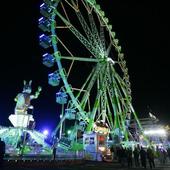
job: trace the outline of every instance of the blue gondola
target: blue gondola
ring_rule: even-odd
[[[44,0],[44,2],[50,6],[55,6],[55,8],[60,0]]]
[[[55,57],[54,59],[53,55],[46,53],[43,55],[43,64],[48,67],[52,67],[53,66],[55,62]]]
[[[51,16],[52,12],[52,8],[47,4],[46,3],[42,3],[40,6],[40,12],[43,16],[47,17],[47,18]]]
[[[49,20],[44,18],[45,17],[41,17],[38,21],[39,21],[39,27],[42,31],[46,32],[50,32],[51,24]]]
[[[76,116],[76,110],[74,109],[65,109],[65,111],[66,119],[73,120],[75,120]]]
[[[40,46],[41,46],[46,49],[47,48],[51,46],[52,44],[51,38],[50,37],[45,35],[46,34],[41,34],[43,35],[39,36],[39,40]]]
[[[48,75],[48,84],[50,84],[52,86],[58,86],[60,82],[61,77],[60,76],[58,72],[59,71],[55,71],[55,72]]]
[[[64,92],[60,92],[56,93],[56,102],[60,104],[66,104],[68,99],[68,95]]]

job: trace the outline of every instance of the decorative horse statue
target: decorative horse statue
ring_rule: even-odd
[[[32,109],[33,111],[33,106],[31,104],[31,100],[33,99],[37,99],[39,95],[41,90],[43,89],[39,86],[37,91],[36,91],[34,95],[32,93],[31,95],[32,89],[31,87],[32,81],[31,79],[27,85],[27,82],[25,80],[23,81],[24,85],[22,93],[20,93],[16,96],[14,100],[15,100],[16,104],[15,109],[15,114],[27,114],[28,109]]]

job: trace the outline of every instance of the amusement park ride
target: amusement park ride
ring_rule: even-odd
[[[51,152],[50,146],[45,142],[45,135],[42,134],[34,129],[34,124],[35,122],[32,114],[33,110],[33,106],[31,104],[31,100],[33,99],[37,99],[40,93],[42,87],[38,87],[38,89],[35,94],[31,94],[32,90],[31,86],[32,82],[33,81],[29,81],[28,85],[24,79],[24,85],[22,93],[19,93],[14,100],[15,100],[16,104],[15,109],[15,113],[10,115],[9,118],[10,121],[14,127],[0,127],[0,135],[1,139],[5,141],[6,145],[6,154],[22,155],[25,154],[50,154]],[[29,113],[30,111],[31,109],[31,113]]]
[[[113,31],[112,26],[105,14],[96,0],[45,0],[40,6],[40,12],[42,16],[39,20],[39,27],[42,33],[39,38],[43,54],[43,64],[52,70],[48,77],[48,83],[57,88],[56,99],[57,104],[61,105],[61,109],[60,120],[52,134],[53,144],[68,150],[83,150],[96,143],[97,150],[104,151],[107,147],[108,138],[114,144],[118,144],[122,142],[136,141],[139,134],[135,134],[135,129],[133,132],[129,130],[131,125],[131,119],[135,120],[137,125],[141,132],[143,131],[135,111],[132,105],[131,88],[129,79],[128,70],[122,49],[120,45],[115,32]],[[45,142],[42,144],[43,138],[41,134],[34,130],[27,130],[28,125],[26,122],[33,120],[32,115],[27,114],[28,106],[22,110],[15,109],[15,115],[11,115],[10,119],[14,127],[12,130],[15,135],[23,131],[42,139],[41,144],[45,147],[47,144]],[[25,92],[29,95],[29,99],[37,98],[41,89],[40,87],[35,95],[30,95],[31,92]],[[21,120],[25,123],[14,124],[13,119]],[[10,131],[10,128],[1,129],[5,136],[5,131]],[[69,128],[70,134],[65,133]],[[28,98],[24,96],[25,101]],[[25,91],[20,94],[24,95]]]
[[[43,32],[39,38],[40,42],[40,46],[44,48],[43,60],[43,64],[52,69],[56,63],[58,69],[48,75],[48,81],[51,86],[60,86],[60,90],[56,94],[56,102],[62,105],[61,119],[53,134],[54,139],[59,132],[60,143],[66,137],[61,134],[66,134],[66,133],[63,125],[69,121],[72,122],[72,129],[67,138],[70,147],[74,146],[75,142],[79,144],[83,135],[94,132],[108,136],[114,143],[119,143],[122,141],[134,141],[136,137],[129,131],[130,121],[132,116],[136,121],[138,126],[142,132],[142,128],[132,105],[132,101],[129,77],[125,59],[118,39],[116,38],[116,34],[113,30],[108,18],[106,17],[99,4],[94,0],[44,0],[40,7],[40,12],[42,16],[39,20],[39,27]]]

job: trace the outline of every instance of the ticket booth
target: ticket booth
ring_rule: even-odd
[[[107,136],[106,134],[102,134],[95,132],[92,132],[88,133],[84,133],[83,136],[83,142],[85,154],[85,158],[88,160],[93,160],[102,161],[102,156],[103,156],[107,149]]]

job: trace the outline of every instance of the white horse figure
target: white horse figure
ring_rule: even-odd
[[[28,84],[27,84],[25,80],[23,81],[24,85],[22,93],[20,93],[16,96],[14,100],[16,101],[15,112],[15,114],[27,114],[27,110],[29,109],[33,109],[33,106],[31,104],[31,100],[34,99],[38,98],[39,95],[41,90],[43,89],[39,86],[38,89],[34,95],[32,93],[31,95],[32,89],[31,87],[32,81],[31,79]]]

